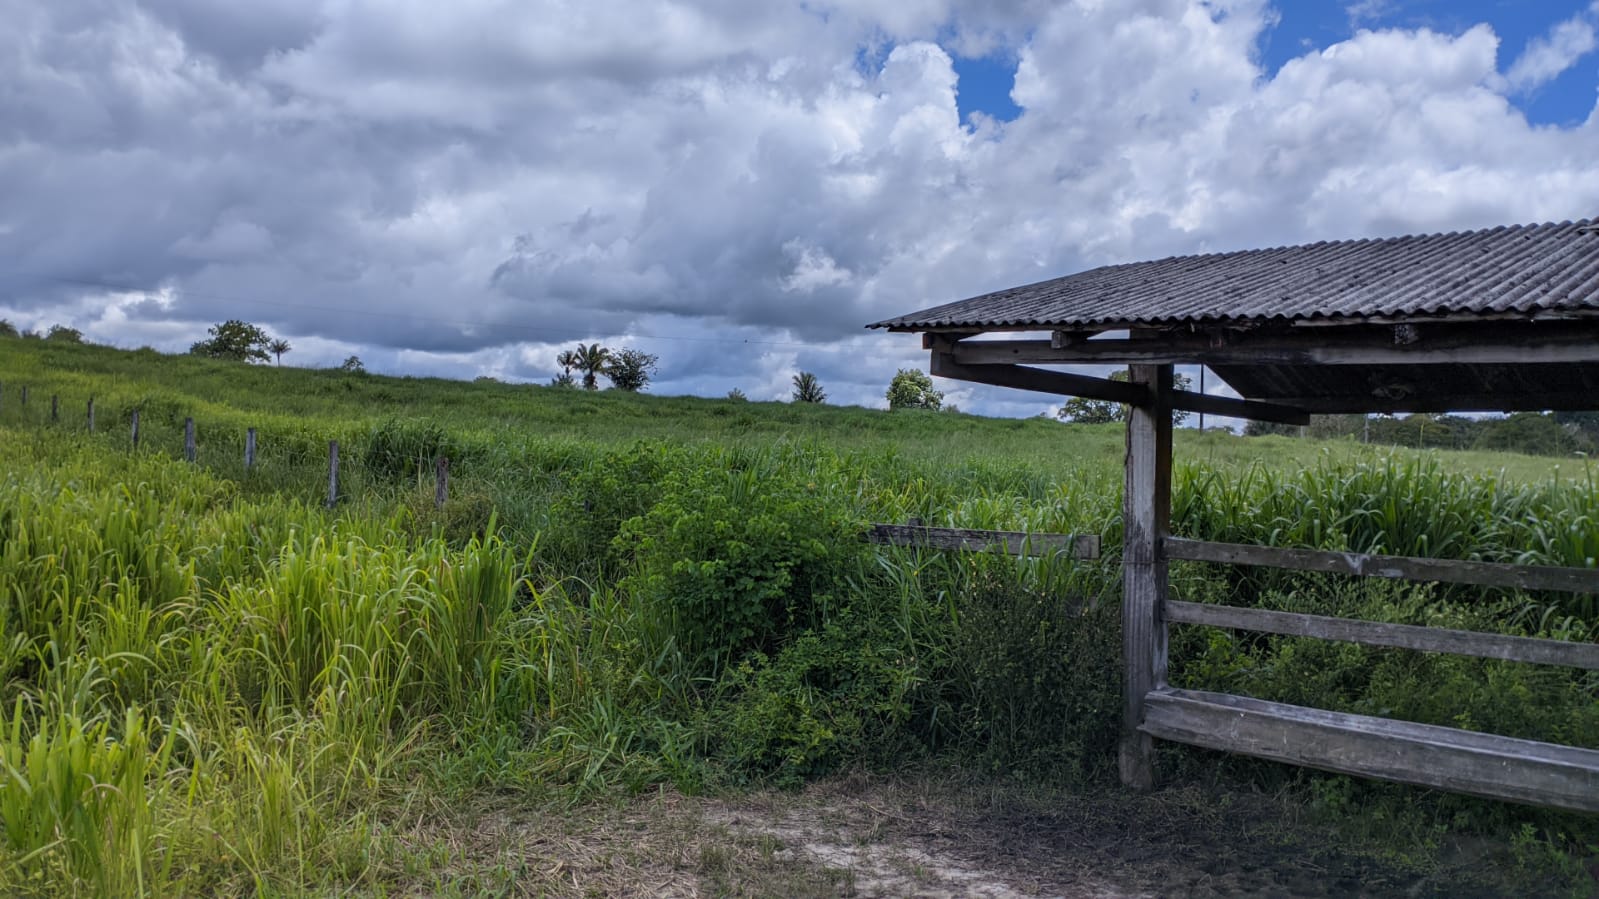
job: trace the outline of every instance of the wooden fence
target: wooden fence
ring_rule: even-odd
[[[340,447],[337,440],[329,440],[328,448],[326,505],[330,508],[336,506],[340,497]],[[449,458],[440,456],[431,461],[435,477],[434,501],[436,509],[442,509],[448,501]],[[184,419],[182,456],[187,462],[199,464],[198,426],[195,419],[191,416]],[[258,459],[258,429],[249,426],[244,432],[242,449],[243,471],[248,473],[255,469]],[[142,423],[141,409],[136,407],[129,411],[129,450],[140,450],[142,440],[148,439],[148,427]],[[86,399],[84,429],[89,433],[97,433],[95,397]],[[61,404],[59,395],[51,394],[48,421],[52,425],[61,425]],[[20,409],[26,414],[30,393],[29,385],[20,385]],[[0,412],[6,411],[5,385],[0,382]]]
[[[1517,802],[1587,812],[1599,812],[1599,751],[1436,726],[1301,707],[1222,693],[1172,688],[1165,681],[1165,630],[1169,624],[1200,625],[1599,671],[1599,645],[1180,601],[1166,597],[1163,583],[1146,645],[1160,657],[1128,660],[1152,672],[1151,682],[1138,697],[1138,735],[1294,764]],[[1599,569],[1540,567],[1215,543],[1166,536],[1159,539],[1155,558],[1163,565],[1168,560],[1260,566],[1351,575],[1535,590],[1599,593]],[[1041,554],[1063,551],[1080,560],[1099,557],[1098,537],[878,524],[866,535],[870,542],[937,549]]]

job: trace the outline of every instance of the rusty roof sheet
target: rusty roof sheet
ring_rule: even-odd
[[[1059,278],[994,292],[875,323],[867,327],[901,330],[1111,328],[1189,324],[1262,324],[1324,320],[1332,323],[1456,316],[1494,318],[1555,312],[1599,315],[1599,223],[1591,219],[1557,224],[1500,227],[1487,230],[1392,238],[1321,242],[1308,245],[1180,257],[1103,267]]]

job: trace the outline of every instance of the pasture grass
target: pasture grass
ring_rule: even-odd
[[[29,341],[4,341],[0,369],[0,891],[17,896],[402,893],[449,862],[401,835],[447,803],[501,793],[564,807],[668,784],[689,793],[806,782],[841,770],[941,759],[995,776],[1090,788],[1110,780],[1118,707],[1120,431],[1035,421],[642,396],[277,369]],[[1599,552],[1599,489],[1586,465],[1507,455],[1397,451],[1348,444],[1180,433],[1173,530],[1201,539],[1592,567]],[[1599,681],[1590,673],[1184,628],[1172,636],[1173,679],[1193,686],[1599,747]],[[1423,846],[1444,834],[1498,835],[1544,870],[1599,851],[1592,820],[1170,748],[1163,764],[1176,776],[1289,793],[1319,813]],[[1394,584],[1180,565],[1173,576],[1184,598],[1578,640],[1596,639],[1592,598]],[[1102,534],[1106,560],[1010,559],[869,546],[858,538],[867,523],[912,518],[953,526]],[[96,399],[98,432],[44,420],[50,393]],[[346,464],[339,505],[324,509],[326,443],[337,438]],[[453,458],[451,501],[435,509],[429,459],[441,451]],[[201,421],[201,465],[180,461],[182,419]],[[245,473],[235,452],[246,426],[261,431],[260,466]],[[145,442],[131,452],[123,427],[139,407]]]

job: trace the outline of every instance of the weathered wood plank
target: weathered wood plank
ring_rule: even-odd
[[[1217,693],[1166,689],[1147,694],[1142,732],[1156,738],[1316,768],[1528,804],[1599,813],[1599,751],[1371,717],[1313,709]]]
[[[1599,328],[1574,324],[1520,326],[1506,323],[1489,335],[1478,329],[1471,331],[1416,328],[1417,336],[1410,342],[1397,342],[1392,328],[1347,327],[1344,333],[1320,329],[1309,332],[1278,331],[1262,334],[1235,332],[1195,335],[1168,332],[1157,339],[1036,340],[967,340],[953,343],[950,350],[957,364],[1115,364],[1304,365],[1517,364],[1599,362]]]
[[[1276,403],[1217,396],[1187,391],[1174,391],[1172,395],[1172,407],[1179,410],[1291,425],[1309,425],[1311,415],[1302,409]]]
[[[336,506],[339,493],[339,446],[337,440],[329,440],[329,468],[326,507],[331,508]]]
[[[1120,781],[1139,790],[1153,788],[1155,775],[1154,748],[1149,736],[1138,729],[1144,718],[1143,696],[1166,683],[1167,632],[1161,613],[1170,585],[1163,543],[1169,529],[1172,434],[1171,405],[1173,370],[1171,366],[1137,366],[1130,368],[1130,381],[1150,391],[1151,403],[1131,408],[1126,432],[1122,621],[1124,652],[1124,702],[1122,734],[1118,756]]]
[[[1076,559],[1097,559],[1100,555],[1101,543],[1099,535],[1077,535],[931,527],[911,525],[873,524],[866,536],[867,542],[904,546],[917,546],[945,550],[982,551],[1001,549],[1010,554],[1040,556],[1063,552]]]
[[[1063,396],[1074,396],[1137,405],[1148,402],[1148,392],[1130,383],[1009,364],[981,365],[961,365],[950,360],[949,354],[934,351],[929,371],[936,376]],[[1309,424],[1309,413],[1293,407],[1279,404],[1206,395],[1185,391],[1172,391],[1171,407],[1182,410],[1294,425]]]
[[[1012,365],[986,365],[968,366],[956,364],[948,354],[936,350],[931,354],[930,373],[936,376],[1008,387],[1054,395],[1077,396],[1136,405],[1148,402],[1149,392],[1141,386],[1107,379]]]
[[[1295,636],[1303,636],[1373,645],[1539,664],[1560,665],[1599,671],[1599,644],[1387,623],[1259,609],[1167,600],[1165,608],[1166,621]]]
[[[191,417],[186,417],[185,424],[184,453],[186,461],[195,462],[197,458],[197,451],[195,431],[195,420]]]
[[[1210,542],[1179,538],[1166,538],[1166,554],[1173,559],[1348,574],[1360,576],[1538,590],[1599,594],[1599,570],[1391,556]]]

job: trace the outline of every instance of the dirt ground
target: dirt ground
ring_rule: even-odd
[[[1286,820],[1284,807],[1265,799],[1220,799],[1189,787],[1147,795],[1062,796],[941,776],[902,778],[853,776],[822,782],[800,793],[763,793],[732,798],[698,798],[663,790],[620,805],[567,812],[529,808],[507,799],[417,827],[406,840],[435,856],[428,873],[398,891],[413,896],[609,896],[950,897],[1100,899],[1182,896],[1328,897],[1345,896],[1463,897],[1541,894],[1541,888],[1508,880],[1481,848],[1454,851],[1461,864],[1402,861],[1403,847],[1392,853],[1332,847],[1326,831]]]

